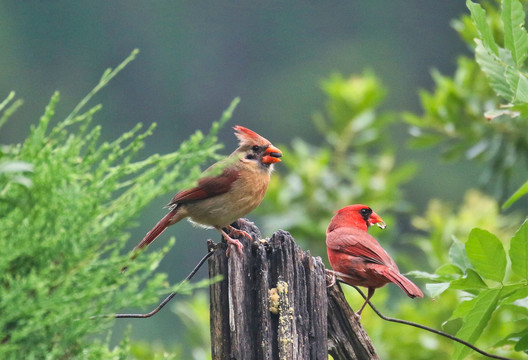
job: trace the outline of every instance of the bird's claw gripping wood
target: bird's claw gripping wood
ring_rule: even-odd
[[[250,234],[245,231],[237,229],[230,225],[227,227],[230,232],[229,235],[242,236],[244,236],[253,241],[253,240]]]
[[[226,256],[229,256],[230,252],[230,249],[229,244],[235,245],[239,254],[242,254],[243,248],[244,248],[242,244],[239,240],[235,239],[234,239],[230,236],[242,236],[246,237],[252,241],[253,241],[253,239],[251,235],[245,231],[237,229],[230,225],[226,227],[229,231],[229,234],[225,233],[221,228],[220,230],[224,239],[228,242],[228,248],[226,252]]]
[[[234,239],[230,239],[233,241],[227,241],[231,244],[235,245],[239,254],[242,254],[243,250],[243,246],[240,241]],[[228,256],[230,255],[230,251],[231,247],[230,249],[229,245],[226,251],[226,256]]]
[[[329,288],[335,285],[336,283],[336,274],[334,271],[327,269],[325,269],[327,285],[327,288]]]
[[[228,245],[226,252],[226,256],[229,256],[231,247],[229,245],[231,244],[236,246],[239,254],[242,254],[244,248],[241,242],[238,240],[231,238],[223,229],[219,228],[217,228],[221,233],[223,238],[227,241]],[[245,233],[251,240],[251,238],[245,231],[236,230]],[[230,234],[234,233],[230,230]],[[232,229],[237,230],[235,229],[231,227]]]

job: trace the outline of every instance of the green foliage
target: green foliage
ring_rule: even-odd
[[[464,19],[457,24],[464,38],[472,31],[468,25],[474,25],[476,37],[475,60],[462,59],[454,79],[444,78],[439,82],[434,95],[424,94],[422,98],[426,114],[423,118],[408,114],[405,119],[416,127],[413,133],[421,145],[433,145],[422,131],[434,132],[440,142],[456,138],[458,142],[448,150],[451,155],[460,156],[463,149],[468,158],[479,158],[489,163],[487,170],[489,174],[499,174],[506,178],[523,170],[519,163],[528,159],[528,128],[526,108],[525,60],[528,55],[528,35],[524,28],[524,10],[517,0],[503,0],[500,14],[489,7],[487,16],[481,6],[468,1],[472,23]],[[465,244],[456,239],[467,237],[454,233],[449,221],[450,217],[444,210],[438,214],[445,214],[434,218],[427,214],[428,221],[417,220],[414,224],[425,230],[427,226],[434,225],[445,235],[450,233],[455,236],[449,249],[448,258],[438,256],[436,273],[413,272],[417,276],[428,280],[427,288],[431,296],[444,298],[453,294],[450,289],[463,299],[454,309],[449,320],[443,326],[469,342],[484,341],[497,349],[509,352],[511,357],[514,351],[527,351],[526,336],[526,297],[528,293],[526,273],[526,244],[528,240],[526,220],[511,240],[509,252],[504,251],[509,242],[498,240],[506,237],[506,233],[498,237],[488,230],[492,228],[498,229],[497,219],[501,219],[504,228],[507,219],[511,223],[519,220],[499,216],[495,204],[492,216],[472,229]],[[481,71],[494,93],[509,103],[499,110],[499,101],[485,87],[477,86],[482,80],[482,76],[459,81],[468,70]],[[446,244],[447,236],[439,237],[432,231],[434,254],[439,255]],[[453,358],[461,360],[472,352],[466,347],[456,343]],[[511,205],[526,193],[526,183],[505,203],[504,207]],[[483,215],[484,206],[478,206],[470,214],[474,219],[478,213]],[[486,111],[487,123],[472,116]],[[453,111],[445,112],[442,103],[451,105],[458,104]],[[495,41],[496,33],[502,34],[504,47]],[[436,131],[443,126],[452,130],[452,134]],[[454,97],[442,99],[442,93],[447,93],[447,88]],[[496,323],[501,323],[501,331],[496,331]],[[459,212],[457,218],[468,218]],[[478,110],[474,114],[469,109]]]
[[[528,352],[526,321],[527,308],[525,299],[528,295],[528,280],[526,276],[526,249],[528,226],[526,220],[511,240],[508,255],[504,249],[507,244],[489,231],[473,227],[464,246],[455,239],[449,251],[450,261],[440,266],[433,275],[421,274],[434,282],[427,287],[436,297],[449,289],[464,291],[464,300],[454,310],[449,321],[443,326],[456,329],[456,335],[470,342],[474,343],[481,338],[487,325],[491,331],[493,321],[505,322],[507,318],[518,319],[495,334],[494,347]],[[527,120],[528,82],[525,73],[525,61],[528,56],[528,35],[524,27],[525,13],[520,2],[516,0],[503,0],[500,14],[491,10],[488,18],[481,6],[468,0],[467,5],[471,12],[471,18],[477,34],[475,53],[476,62],[486,77],[490,87],[499,97],[509,103],[497,111],[497,101],[486,92],[471,94],[483,104],[490,100],[496,105],[486,113],[489,124],[480,124],[479,127],[487,127],[480,139],[474,138],[479,143],[466,150],[466,155],[480,145],[479,153],[486,154],[485,159],[492,162],[488,169],[490,173],[497,172],[506,178],[523,168],[518,162],[528,160],[528,124]],[[528,191],[526,182],[503,206],[510,206]],[[460,344],[456,344],[453,359],[462,359],[472,352]],[[495,41],[496,35],[489,24],[494,24],[503,38],[503,46]],[[468,133],[461,140],[471,141],[474,134]],[[407,120],[416,121],[416,117],[408,116]],[[503,27],[497,26],[499,15]],[[498,144],[490,147],[494,140]],[[438,117],[431,122],[437,122]]]
[[[472,343],[475,343],[489,321],[498,301],[498,297],[500,293],[501,289],[489,289],[487,290],[483,290],[474,300],[468,312],[463,319],[463,325],[457,333],[457,336]],[[472,350],[458,343],[455,345],[456,349],[453,358],[456,359],[462,359],[468,355]]]
[[[136,341],[129,346],[130,350],[128,353],[130,358],[137,360],[177,360],[183,358],[182,353],[182,344],[177,344],[168,350],[164,348],[159,344],[154,343],[154,344],[141,341]]]
[[[126,340],[113,350],[108,348],[109,337],[100,337],[112,326],[114,319],[103,317],[128,307],[140,308],[157,303],[160,296],[170,291],[165,274],[153,274],[164,253],[174,242],[161,251],[142,254],[133,262],[129,262],[129,255],[123,250],[129,236],[127,232],[140,212],[150,201],[174,188],[190,186],[200,173],[199,164],[218,157],[216,134],[220,126],[228,120],[237,100],[232,103],[219,123],[214,123],[208,136],[197,132],[174,153],[153,156],[140,160],[135,160],[146,136],[152,133],[154,124],[141,133],[141,123],[112,142],[100,142],[101,126],[92,124],[92,119],[100,105],[84,111],[84,107],[95,93],[107,84],[135,56],[136,51],[114,70],[107,70],[93,91],[88,94],[65,120],[51,124],[60,94],[55,93],[37,125],[33,126],[24,143],[2,146],[0,153],[0,270],[2,277],[0,289],[0,359],[68,359],[72,358],[93,359],[127,359],[130,346]],[[2,104],[2,123],[20,105],[18,101],[7,107],[15,94],[11,94]],[[125,274],[119,271],[126,263],[129,268]]]
[[[516,191],[512,194],[510,198],[504,203],[503,207],[506,208],[510,207],[512,205],[516,202],[523,196],[528,193],[528,181],[527,181]]]
[[[484,278],[499,282],[503,281],[506,270],[506,255],[503,247],[499,239],[494,235],[485,230],[476,228],[471,231],[466,246],[466,252],[469,260],[477,272]]]
[[[184,341],[187,352],[191,354],[190,360],[200,360],[211,359],[210,347],[211,348],[210,336],[209,297],[208,291],[197,291],[194,295],[192,299],[178,299],[172,307],[172,311],[183,320],[186,328],[186,333]]]
[[[438,268],[434,274],[418,273],[414,274],[433,281],[439,286],[427,286],[435,291],[434,297],[449,289],[463,290],[465,300],[455,308],[449,322],[454,322],[461,318],[462,324],[456,333],[456,336],[475,344],[490,321],[492,317],[519,319],[513,326],[509,326],[508,333],[501,334],[502,340],[495,338],[495,344],[508,345],[514,344],[520,333],[524,335],[526,331],[527,320],[521,320],[528,311],[524,300],[528,295],[528,279],[526,271],[528,259],[525,255],[528,241],[528,220],[524,223],[512,238],[510,244],[509,256],[507,257],[504,247],[504,242],[500,241],[498,237],[483,229],[475,228],[471,231],[465,246],[461,247],[458,242],[454,242],[450,251],[451,263]],[[462,359],[470,353],[469,349],[456,343],[454,359]],[[524,345],[518,343],[514,346],[516,351],[524,351],[528,350]],[[511,269],[506,265],[511,263]]]
[[[197,164],[217,157],[216,133],[236,105],[236,100],[207,136],[197,132],[174,153],[134,161],[152,127],[141,133],[139,125],[111,143],[98,144],[101,127],[90,124],[99,107],[80,113],[89,100],[132,58],[120,67],[106,72],[97,86],[64,121],[50,125],[59,94],[54,95],[38,125],[34,127],[24,144],[0,146],[0,270],[3,275],[0,285],[0,357],[53,358],[177,358],[190,352],[195,360],[209,357],[207,308],[204,294],[175,304],[173,309],[189,326],[186,338],[165,353],[155,345],[123,342],[114,349],[108,349],[108,339],[102,337],[113,321],[99,316],[132,306],[139,307],[156,302],[159,295],[169,290],[164,274],[150,277],[163,253],[149,252],[130,264],[126,275],[118,270],[129,261],[122,251],[130,224],[151,199],[172,189],[189,187],[201,172]],[[377,291],[373,301],[383,313],[443,329],[492,352],[518,359],[528,350],[528,223],[525,214],[502,214],[498,200],[471,188],[458,206],[433,198],[422,215],[411,217],[412,231],[405,226],[389,226],[390,231],[372,230],[403,269],[421,269],[410,274],[423,280],[430,299],[411,301],[393,285]],[[335,210],[352,203],[367,203],[391,225],[409,215],[413,206],[406,203],[402,187],[413,175],[418,164],[399,164],[391,135],[399,118],[390,113],[379,112],[386,90],[372,72],[346,78],[336,73],[324,81],[322,87],[327,99],[325,111],[313,117],[321,139],[316,145],[297,138],[284,147],[283,170],[273,177],[265,200],[258,211],[264,216],[267,233],[284,227],[315,254],[324,254],[325,229]],[[468,159],[478,161],[484,169],[482,185],[496,184],[501,200],[504,194],[510,194],[509,183],[527,177],[524,165],[528,159],[528,77],[525,64],[528,53],[528,36],[524,28],[524,11],[519,0],[502,0],[501,12],[489,3],[485,8],[468,0],[470,15],[453,22],[462,39],[475,51],[475,59],[460,57],[453,77],[433,71],[434,90],[419,92],[424,114],[403,114],[404,121],[411,126],[411,147],[418,150],[435,146],[448,160]],[[365,310],[362,321],[382,358],[407,359],[410,353],[421,359],[464,358],[475,354],[463,346],[415,328],[386,323]],[[0,106],[0,127],[21,103],[11,94]],[[528,192],[527,181],[502,206],[510,206]],[[352,289],[344,290],[355,309],[363,302]]]
[[[495,353],[516,358],[528,347],[527,273],[526,222],[512,238],[513,231],[526,215],[501,214],[498,200],[470,188],[459,207],[433,198],[423,215],[414,217],[411,222],[420,232],[392,230],[392,245],[405,249],[406,254],[388,250],[404,268],[437,269],[433,271],[414,271],[410,274],[425,280],[427,292],[436,301],[420,300],[410,301],[397,291],[377,290],[374,302],[384,313],[444,329]],[[316,115],[315,122],[324,140],[317,146],[295,138],[290,147],[284,146],[284,160],[288,173],[274,179],[263,208],[270,230],[285,226],[295,237],[305,240],[316,254],[323,254],[324,232],[334,210],[351,203],[367,203],[384,217],[387,211],[402,215],[410,211],[400,187],[413,175],[413,165],[395,163],[394,146],[390,144],[391,127],[396,119],[389,114],[378,114],[377,109],[386,92],[372,72],[348,79],[336,74],[322,84],[328,98],[325,115]],[[434,146],[448,159],[457,160],[462,157],[480,162],[485,170],[480,184],[495,184],[501,198],[508,190],[509,181],[527,175],[522,163],[528,160],[528,126],[525,106],[524,63],[528,54],[528,47],[524,27],[524,13],[517,0],[503,0],[502,12],[489,5],[486,12],[480,5],[467,2],[473,17],[464,16],[453,24],[460,35],[476,53],[476,60],[465,57],[459,58],[457,70],[452,78],[433,71],[434,91],[420,93],[424,115],[405,113],[403,118],[411,127],[411,148],[418,150]],[[419,358],[428,359],[463,358],[474,353],[465,347],[416,329],[388,324],[364,312],[362,321],[382,358],[401,359],[419,353]],[[362,303],[353,290],[345,290],[354,308]],[[525,193],[526,183],[504,206],[510,205]],[[403,243],[394,239],[411,239],[414,245]],[[375,236],[386,240],[388,235],[377,232]]]
[[[524,241],[528,238],[528,223],[525,221],[524,223],[512,239],[509,254],[511,262],[512,271],[522,279],[528,281],[528,241]]]
[[[491,30],[486,21],[485,12],[480,6],[468,0],[467,4],[472,14],[472,18],[480,38],[475,40],[476,44],[475,52],[477,61],[489,80],[491,86],[496,93],[510,103],[515,104],[522,104],[528,101],[528,79],[523,72],[524,63],[528,54],[528,35],[524,28],[525,13],[521,4],[518,0],[503,0],[501,16],[503,25],[504,41],[504,47],[500,47],[495,41]]]
[[[501,180],[497,189],[501,198],[508,192],[508,185],[523,167],[519,165],[528,161],[528,108],[526,104],[528,100],[528,81],[525,63],[528,52],[528,36],[524,27],[524,12],[519,0],[504,0],[502,12],[498,12],[492,7],[488,7],[488,13],[479,5],[468,0],[467,4],[471,12],[471,18],[466,16],[454,23],[461,36],[475,51],[476,61],[462,57],[458,62],[458,68],[453,78],[443,76],[436,72],[432,73],[436,86],[434,93],[420,92],[425,115],[405,114],[405,120],[412,125],[411,133],[414,137],[412,144],[417,147],[428,147],[441,145],[443,154],[447,159],[456,160],[462,158],[475,159],[492,166],[486,166],[481,182],[486,185],[490,179],[495,177]],[[526,183],[505,205],[507,207],[528,191]],[[501,38],[503,46],[494,39]],[[499,96],[494,98],[493,93]]]
[[[185,335],[167,349],[159,344],[142,341],[138,341],[133,343],[130,348],[130,355],[137,360],[143,360],[162,359],[166,360],[177,359],[202,360],[211,359],[210,329],[209,308],[209,299],[208,292],[202,290],[194,292],[192,297],[186,299],[179,296],[172,301],[170,308],[177,316],[181,318],[185,327]],[[207,280],[202,282],[202,286],[211,283]],[[177,292],[181,295],[181,290]],[[196,286],[200,286],[199,282]]]
[[[495,41],[486,22],[481,20],[485,15],[481,7],[468,0],[468,6],[472,13],[472,17],[480,37],[474,41],[477,45],[475,50],[476,60],[487,77],[490,85],[497,94],[508,102],[508,109],[496,111],[491,116],[492,120],[498,116],[497,122],[513,122],[514,127],[521,135],[515,145],[510,151],[510,157],[526,159],[526,153],[528,149],[528,126],[526,120],[528,116],[528,79],[526,72],[525,60],[528,55],[528,34],[525,29],[525,14],[522,4],[517,0],[502,0],[502,17],[504,37],[504,48],[500,47]],[[506,202],[505,206],[509,206],[517,199],[528,192],[527,182]],[[517,117],[519,121],[511,121]],[[507,119],[499,119],[504,116]]]
[[[489,6],[487,14],[480,5],[467,1],[471,14],[471,22],[467,16],[454,25],[468,42],[475,35],[475,61],[463,58],[453,79],[435,74],[436,86],[434,94],[422,93],[425,115],[420,117],[406,113],[405,119],[413,125],[414,145],[426,146],[441,145],[449,157],[457,159],[463,154],[468,158],[483,160],[487,167],[486,181],[494,174],[502,178],[502,191],[506,187],[508,179],[515,174],[524,174],[520,163],[528,159],[528,128],[526,106],[525,60],[528,55],[528,35],[524,28],[524,10],[518,0],[503,0],[501,13]],[[444,299],[456,295],[462,300],[455,306],[449,319],[443,326],[447,330],[472,343],[485,343],[506,355],[516,357],[514,351],[526,351],[528,347],[525,341],[527,308],[525,299],[528,294],[526,274],[526,221],[511,239],[509,252],[504,251],[509,242],[502,240],[511,236],[505,229],[518,222],[516,216],[499,216],[497,203],[490,199],[485,202],[473,193],[473,205],[471,211],[461,212],[453,216],[450,208],[441,209],[440,203],[432,203],[433,208],[423,218],[415,219],[414,224],[421,229],[430,229],[431,243],[426,245],[427,237],[420,244],[423,249],[429,248],[435,251],[427,253],[431,264],[437,266],[435,273],[413,272],[417,276],[430,281],[426,286],[431,296]],[[455,344],[453,359],[462,359],[473,352],[460,344]],[[525,194],[526,184],[505,203],[504,207],[511,205]],[[470,230],[466,226],[461,234],[452,226],[461,220],[472,220]],[[443,255],[450,236],[454,236],[446,256]],[[499,37],[504,39],[503,46],[494,40]],[[468,237],[464,244],[457,239]],[[498,104],[504,100],[509,103],[504,106]],[[493,235],[494,231],[501,231],[500,236]],[[487,122],[480,115],[486,113]],[[486,221],[475,222],[480,217]]]
[[[469,190],[461,204],[456,206],[437,199],[432,200],[423,215],[413,217],[412,224],[421,231],[417,233],[405,233],[398,236],[412,238],[412,243],[419,247],[422,252],[414,255],[410,266],[420,270],[433,265],[436,269],[433,274],[425,271],[413,271],[409,273],[413,278],[419,278],[427,282],[425,286],[426,294],[433,299],[409,300],[394,286],[379,290],[375,293],[374,304],[387,315],[421,323],[455,334],[460,329],[464,314],[462,310],[472,302],[462,302],[484,290],[488,290],[487,279],[482,278],[475,270],[466,252],[465,244],[457,239],[466,239],[473,228],[480,227],[499,234],[501,239],[511,237],[520,217],[513,215],[504,216],[500,214],[500,208],[494,199],[474,190]],[[400,359],[406,357],[401,355],[420,352],[420,359],[449,359],[455,350],[455,343],[418,329],[388,324],[367,312],[362,316],[362,321],[382,358]],[[494,312],[488,326],[475,344],[482,347],[482,343],[496,345],[499,340],[520,329],[522,325],[509,320],[515,314],[506,308],[499,308],[498,312]],[[358,306],[362,303],[353,290],[348,290],[348,296],[353,306]],[[498,345],[503,355],[511,355],[510,344]],[[403,254],[391,252],[398,264],[402,264]],[[390,296],[393,291],[400,296]],[[489,284],[498,284],[492,280]],[[401,337],[403,330],[406,335]],[[394,338],[398,341],[388,340]]]
[[[402,199],[400,187],[415,173],[413,164],[395,165],[396,161],[393,149],[390,143],[390,124],[395,118],[388,114],[378,114],[378,109],[384,97],[385,90],[379,80],[370,71],[361,76],[356,76],[346,79],[336,73],[323,82],[323,89],[328,98],[326,106],[326,114],[315,114],[314,120],[321,137],[321,145],[314,145],[298,138],[293,139],[291,145],[281,145],[284,155],[282,164],[288,170],[286,175],[275,174],[270,185],[264,202],[259,208],[259,213],[264,216],[267,231],[274,231],[278,228],[288,229],[297,240],[306,241],[318,253],[323,253],[326,227],[334,211],[351,203],[363,202],[379,211],[390,208],[406,209],[406,205]]]

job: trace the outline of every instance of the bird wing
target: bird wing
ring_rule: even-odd
[[[363,258],[367,261],[384,265],[392,266],[396,266],[393,260],[375,239],[365,231],[351,227],[342,227],[330,232],[327,236],[327,245],[331,250],[347,254],[355,257],[359,257]]]
[[[240,175],[239,171],[231,167],[225,167],[222,173],[216,176],[206,176],[198,180],[198,185],[190,189],[181,191],[176,194],[168,205],[168,207],[172,207],[178,204],[180,204],[213,197],[228,192],[231,188],[233,183]],[[210,172],[209,168],[205,173]]]

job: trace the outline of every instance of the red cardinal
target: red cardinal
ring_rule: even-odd
[[[227,158],[213,165],[204,172],[196,187],[178,192],[168,205],[170,212],[162,218],[134,249],[140,249],[147,246],[159,236],[167,227],[176,223],[187,217],[194,223],[209,228],[216,228],[228,243],[236,245],[240,253],[243,247],[239,240],[232,239],[229,235],[244,235],[251,239],[250,235],[245,232],[233,228],[230,224],[249,213],[259,205],[265,195],[274,163],[281,161],[282,152],[266,139],[254,132],[242,126],[235,126],[235,134],[239,141],[239,147]],[[208,176],[213,170],[223,169],[218,175]],[[222,229],[227,228],[229,234]]]
[[[373,237],[368,234],[367,230],[369,226],[375,224],[384,230],[385,224],[381,218],[366,205],[350,205],[336,212],[328,227],[326,241],[328,256],[331,266],[344,281],[349,284],[368,288],[368,295],[365,302],[357,313],[359,317],[369,299],[373,296],[375,289],[381,287],[390,282],[396,283],[409,297],[423,297],[422,291],[412,282],[401,274],[395,262]]]

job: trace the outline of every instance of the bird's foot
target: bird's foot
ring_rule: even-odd
[[[230,252],[230,244],[235,245],[239,254],[242,254],[243,248],[244,248],[241,242],[238,240],[232,238],[222,229],[218,227],[217,230],[221,233],[223,238],[227,241],[228,245],[227,251],[226,252],[226,256],[229,256]],[[233,232],[230,228],[230,234],[234,233]]]
[[[325,269],[326,274],[327,288],[329,288],[335,285],[336,281],[336,276],[335,272],[331,270]]]
[[[226,251],[226,256],[228,256],[229,258],[231,248],[229,245],[230,244],[235,245],[239,254],[242,254],[244,248],[242,244],[239,240],[233,239],[229,237],[226,237],[228,238],[224,238],[227,240],[228,244],[228,247]]]
[[[365,297],[365,301],[357,313],[355,313],[355,316],[358,321],[361,319],[361,314],[364,309],[369,302],[370,298],[374,295],[375,289],[376,288],[368,288],[368,294],[366,298]]]
[[[230,231],[229,235],[242,236],[244,236],[248,238],[252,241],[253,241],[252,237],[246,232],[242,230],[237,229],[230,225],[226,228]]]

